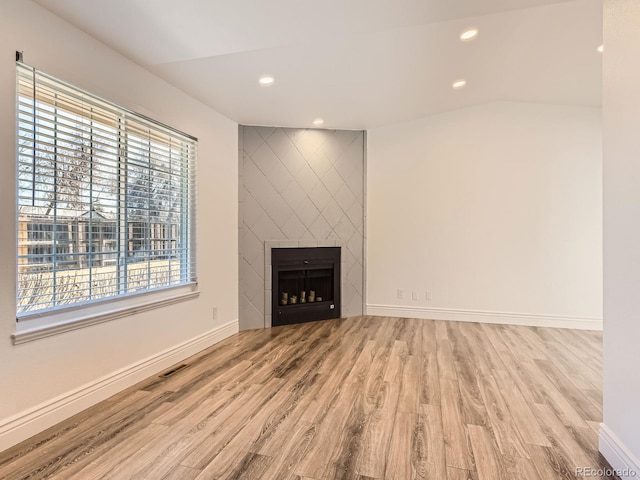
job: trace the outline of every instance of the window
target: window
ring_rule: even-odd
[[[17,63],[17,314],[19,319],[66,307],[195,282],[194,233],[193,225],[195,206],[194,178],[196,147],[195,139],[64,83],[23,64]]]

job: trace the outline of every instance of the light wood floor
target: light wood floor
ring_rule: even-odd
[[[242,332],[186,361],[187,366],[168,378],[153,377],[0,455],[0,478],[19,479],[246,479],[305,480],[342,479],[527,480],[576,479],[575,467],[607,467],[597,450],[597,430],[601,417],[601,334],[595,332],[374,317],[356,318]]]

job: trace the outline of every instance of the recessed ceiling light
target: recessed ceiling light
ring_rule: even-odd
[[[457,90],[465,87],[467,82],[463,79],[453,81],[452,88]]]
[[[264,75],[260,77],[259,82],[261,86],[263,86],[267,87],[273,85],[273,84],[275,80],[273,76],[271,75]]]
[[[324,122],[325,121],[321,118],[316,118],[313,122],[314,125],[319,126],[323,124]]]
[[[460,36],[460,40],[463,41],[470,41],[476,38],[479,32],[478,28],[472,27],[474,28],[468,28],[463,31]]]
[[[599,53],[603,53],[604,49],[604,45],[600,45],[597,49],[597,50]]]

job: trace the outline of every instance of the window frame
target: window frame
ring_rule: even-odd
[[[198,295],[196,269],[196,186],[195,175],[197,156],[197,138],[85,91],[19,62],[16,62],[16,185],[16,274],[16,332],[13,336],[15,344],[62,332],[190,299]],[[180,256],[178,283],[172,284],[173,272],[169,264],[168,285],[152,286],[151,273],[151,256],[156,249],[152,246],[145,252],[149,266],[147,287],[136,291],[126,291],[128,279],[123,290],[119,280],[115,292],[101,298],[93,298],[57,305],[51,300],[52,306],[30,311],[19,311],[20,291],[21,248],[36,251],[54,250],[41,258],[56,255],[59,231],[70,235],[73,227],[69,223],[68,230],[59,230],[59,224],[51,223],[50,228],[42,228],[51,220],[46,218],[38,226],[38,219],[21,213],[20,133],[24,130],[20,117],[21,92],[19,81],[25,70],[33,72],[33,95],[22,97],[34,101],[33,124],[37,122],[36,116],[38,99],[36,75],[88,99],[114,111],[117,119],[115,130],[118,171],[114,196],[117,200],[115,227],[117,240],[115,277],[119,279],[131,263],[129,245],[133,239],[128,236],[130,225],[126,219],[130,204],[119,201],[124,189],[129,188],[131,178],[128,172],[135,163],[129,152],[131,138],[137,138],[136,128],[149,126],[148,178],[144,190],[150,199],[152,158],[150,151],[154,148],[151,135],[168,134],[170,144],[181,139],[188,139],[189,143],[178,143],[193,150],[175,154],[180,159],[178,170],[181,170],[179,187],[172,185],[163,193],[182,196],[179,212],[180,242],[172,237],[167,239],[149,239],[149,244],[167,241],[160,250],[167,258],[178,252]],[[91,146],[89,165],[92,170],[100,166]],[[26,220],[24,236],[28,236],[27,245],[19,240],[21,233],[20,222]],[[34,155],[33,172],[36,168],[36,149],[40,147],[34,133],[33,143]],[[60,161],[56,150],[51,161],[56,172]],[[172,166],[170,172],[163,174],[169,183],[175,181]],[[172,235],[177,224],[161,224]],[[90,122],[95,122],[81,111],[77,116]],[[88,205],[91,214],[95,201],[90,195]],[[53,280],[51,295],[55,299],[56,285]],[[88,137],[92,146],[96,138],[91,132]],[[51,203],[58,209],[56,193]],[[151,206],[145,208],[150,223]],[[158,225],[148,224],[149,228],[156,232]],[[94,179],[92,175],[89,188],[93,189]],[[41,184],[35,182],[35,172],[32,189]],[[52,237],[51,243],[46,245],[48,235]],[[61,188],[54,182],[54,192]],[[86,254],[93,259],[93,251]],[[77,231],[84,226],[76,224]],[[87,270],[95,268],[92,263]]]

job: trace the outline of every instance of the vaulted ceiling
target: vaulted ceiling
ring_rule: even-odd
[[[444,111],[497,100],[510,100],[600,107],[602,54],[596,50],[602,42],[602,0],[231,0],[36,0],[38,3],[139,64],[237,122],[247,124],[306,127],[317,117],[322,117],[326,128],[364,129],[394,123]],[[462,43],[459,33],[470,26],[480,29],[476,40]],[[273,74],[276,83],[266,89],[258,84],[259,76]],[[465,78],[467,85],[458,91],[451,88],[452,81]]]

